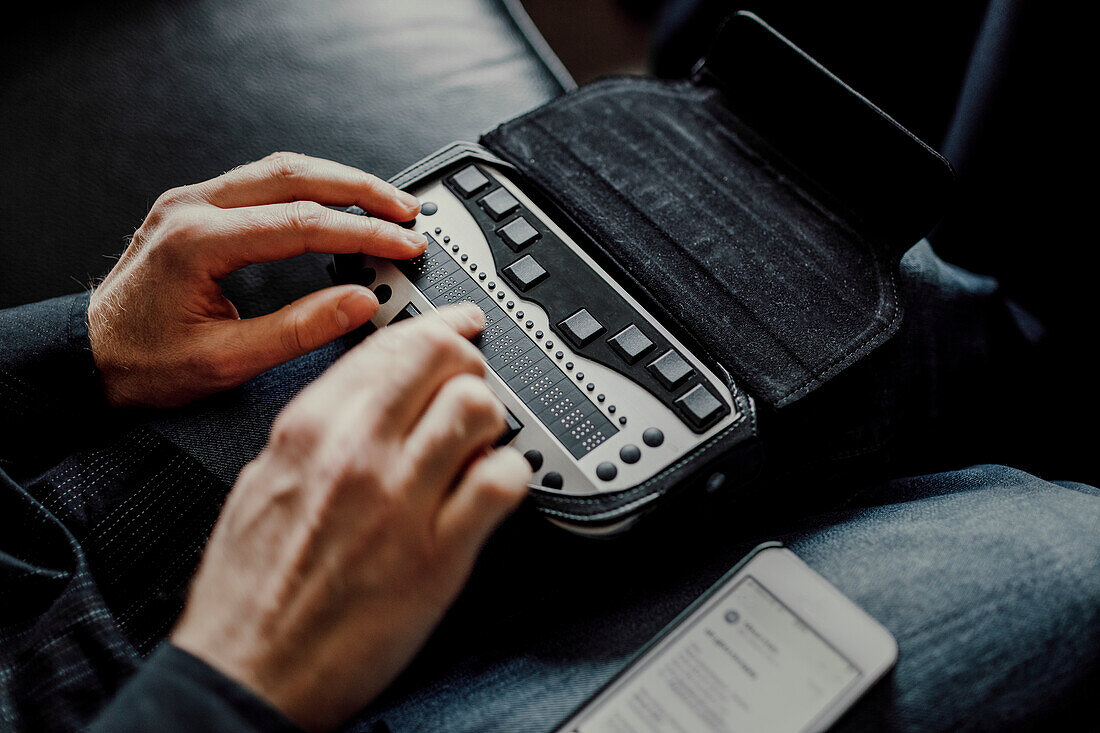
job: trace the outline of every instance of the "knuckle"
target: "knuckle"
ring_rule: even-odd
[[[154,211],[169,208],[186,201],[192,199],[191,186],[181,186],[168,189],[159,196],[152,207]]]
[[[279,151],[270,154],[261,161],[268,167],[269,173],[272,177],[282,179],[294,178],[302,175],[306,167],[306,156],[301,154],[283,151]]]
[[[293,230],[306,235],[314,233],[324,228],[330,219],[330,211],[325,206],[313,201],[302,200],[293,202],[287,205],[285,211],[288,226]]]

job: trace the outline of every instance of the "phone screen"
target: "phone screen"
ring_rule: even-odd
[[[827,706],[860,680],[863,672],[754,577],[747,575],[712,599],[653,648],[593,702],[566,730],[579,732],[650,733],[654,731],[801,731]]]

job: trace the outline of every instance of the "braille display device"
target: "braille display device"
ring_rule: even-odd
[[[486,328],[475,342],[489,366],[489,384],[508,410],[508,427],[498,443],[514,445],[526,458],[534,471],[533,490],[572,496],[617,492],[643,484],[745,415],[727,385],[587,254],[510,176],[507,165],[474,157],[405,188],[422,200],[422,211],[415,221],[406,224],[427,236],[428,248],[422,256],[410,261],[390,261],[359,254],[335,259],[339,279],[370,285],[381,304],[372,326],[382,327],[447,304],[468,301],[477,304],[485,314]]]
[[[421,213],[409,224],[428,238],[428,250],[413,261],[389,261],[362,255],[339,255],[332,262],[335,279],[372,286],[381,306],[371,326],[377,328],[462,300],[478,304],[487,323],[476,343],[488,364],[488,382],[508,411],[508,427],[500,439],[525,455],[534,472],[531,501],[549,520],[578,532],[604,534],[619,531],[675,498],[741,492],[762,466],[767,443],[800,433],[776,429],[796,405],[894,336],[903,312],[897,273],[902,254],[931,229],[944,210],[954,176],[947,161],[749,12],[735,14],[722,26],[715,44],[687,81],[631,77],[594,82],[496,127],[474,143],[453,143],[409,167],[390,181],[421,199]],[[835,436],[796,438],[830,446],[845,436],[839,420]],[[766,454],[798,455],[802,445]]]

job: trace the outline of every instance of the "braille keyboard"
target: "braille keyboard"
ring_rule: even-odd
[[[459,301],[475,302],[485,312],[486,326],[476,343],[489,365],[488,382],[508,410],[508,428],[499,442],[511,444],[522,452],[535,472],[534,489],[578,495],[621,490],[644,483],[739,418],[729,389],[664,326],[651,315],[516,185],[502,167],[479,161],[452,168],[409,189],[422,201],[421,214],[410,224],[429,238],[425,254],[411,261],[390,261],[363,255],[337,258],[340,278],[372,286],[381,306],[372,323],[378,328]]]

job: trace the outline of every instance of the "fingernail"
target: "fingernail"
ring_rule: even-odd
[[[398,203],[410,209],[415,209],[420,207],[420,202],[418,198],[404,191],[396,190],[395,197]]]
[[[405,238],[408,243],[422,253],[426,248],[428,243],[426,237],[422,234],[408,229],[405,234]]]
[[[353,324],[357,325],[366,321],[372,316],[376,307],[376,299],[373,293],[367,289],[363,288],[342,298],[338,303],[336,315],[337,321],[341,329],[347,331]]]

